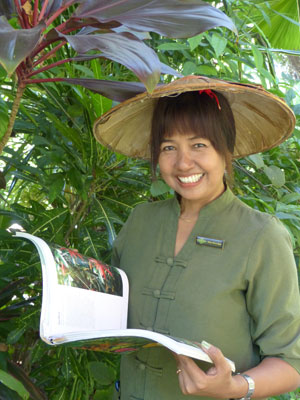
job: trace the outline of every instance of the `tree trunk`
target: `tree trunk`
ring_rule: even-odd
[[[16,94],[13,104],[7,129],[0,143],[0,154],[1,154],[9,139],[11,135],[16,117],[19,107],[22,96],[25,89],[25,85],[19,85]]]

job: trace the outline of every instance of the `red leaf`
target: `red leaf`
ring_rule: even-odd
[[[130,33],[113,33],[89,35],[84,35],[80,34],[74,35],[64,35],[58,32],[57,31],[58,36],[66,39],[73,48],[79,53],[85,53],[91,50],[100,50],[101,54],[89,56],[89,58],[104,57],[122,64],[135,73],[144,84],[149,92],[153,91],[159,79],[161,66],[158,57],[155,52],[136,37]]]
[[[6,70],[8,74],[12,74],[17,67],[34,49],[39,42],[42,30],[45,28],[45,24],[42,22],[37,26],[33,28],[29,29],[19,29],[17,30],[12,27],[3,16],[0,19],[0,63]]]
[[[222,11],[201,0],[121,0],[117,1],[97,0],[86,0],[80,4],[75,13],[75,16],[81,18],[92,18],[102,22],[106,22],[114,20],[132,29],[140,31],[153,31],[165,36],[179,38],[190,37],[215,27],[222,26],[236,32],[236,28],[230,18],[225,15]]]

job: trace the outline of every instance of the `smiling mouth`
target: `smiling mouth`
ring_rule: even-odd
[[[197,174],[191,175],[187,177],[182,177],[178,176],[179,181],[183,183],[195,183],[199,181],[202,177],[205,174],[201,173],[203,174]]]

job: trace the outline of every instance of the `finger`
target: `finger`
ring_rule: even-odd
[[[177,353],[173,352],[172,353],[175,359],[176,363],[179,363],[180,362],[179,355]]]
[[[197,379],[202,379],[205,377],[205,373],[197,364],[192,358],[185,356],[181,355],[177,355],[177,362],[178,370],[179,368],[182,372],[184,376],[189,376],[190,378],[195,377],[197,377]]]
[[[213,362],[217,371],[221,370],[226,371],[231,371],[230,365],[224,356],[220,349],[212,345],[205,341],[202,341],[201,344],[202,348],[209,356]]]

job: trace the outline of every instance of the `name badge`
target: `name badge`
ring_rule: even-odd
[[[212,247],[214,247],[222,250],[224,247],[225,241],[223,240],[216,239],[199,236],[196,237],[196,242],[198,245],[202,245]]]

